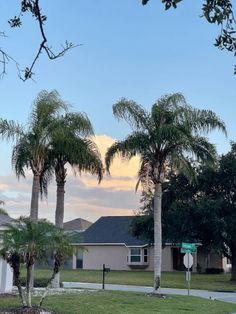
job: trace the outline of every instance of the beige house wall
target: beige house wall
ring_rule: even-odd
[[[128,267],[127,262],[128,248],[124,246],[116,246],[112,245],[114,246],[85,246],[85,250],[83,254],[83,269],[102,269],[104,263],[108,268],[109,268],[113,270],[130,270],[129,265]]]
[[[104,246],[100,245],[101,246],[90,245],[92,246],[85,246],[85,250],[83,253],[83,269],[102,269],[103,265],[104,264],[112,270],[129,270],[133,269],[127,263],[127,257],[129,253],[129,248],[124,245],[109,246],[109,245]],[[167,246],[162,250],[162,271],[173,271],[172,260],[172,256],[171,247]],[[148,247],[148,259],[149,265],[144,269],[151,271],[154,269],[154,251],[153,247]]]
[[[173,246],[165,246],[162,250],[162,271],[174,271],[173,266],[173,252],[172,250]],[[149,264],[147,268],[145,269],[148,270],[153,271],[154,267],[154,250],[153,246],[148,248],[149,252]],[[197,268],[197,261],[198,257],[197,253],[192,253],[193,259],[193,272],[196,272]]]
[[[102,269],[103,265],[104,264],[112,270],[123,270],[140,269],[149,271],[153,271],[154,267],[154,247],[148,247],[148,265],[145,265],[145,267],[132,267],[128,265],[127,261],[127,257],[129,254],[129,248],[124,245],[86,245],[83,254],[83,269]],[[173,268],[173,246],[168,246],[168,245],[163,248],[162,253],[162,271],[175,271]],[[197,253],[193,253],[193,264],[192,271],[195,272],[197,271],[197,263],[201,267],[201,271],[204,272],[207,266],[206,255],[202,252],[201,247],[198,247]],[[224,259],[215,253],[210,253],[208,260],[208,267],[213,268],[224,268],[225,271],[229,271],[228,265],[226,265],[226,259]],[[76,268],[76,260],[73,260],[73,267]],[[184,254],[182,254],[181,259],[182,260]],[[183,270],[185,269],[183,266]]]

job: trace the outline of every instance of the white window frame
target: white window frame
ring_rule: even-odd
[[[129,253],[127,257],[128,264],[137,264],[141,265],[144,264],[148,264],[149,260],[149,251],[147,247],[129,247]],[[139,261],[132,261],[132,257],[139,257]],[[133,254],[132,251],[133,250],[139,250],[139,254],[137,253]],[[145,262],[145,258],[146,256],[146,260]]]
[[[130,248],[130,263],[141,263],[142,261],[142,249],[140,248]],[[138,256],[139,260],[133,260],[132,262],[132,257],[137,258]],[[138,253],[132,253],[132,249],[134,251],[136,250],[140,252]]]

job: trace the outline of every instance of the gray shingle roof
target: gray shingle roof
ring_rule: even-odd
[[[0,215],[0,226],[2,226],[8,223],[12,222],[13,219],[7,215],[1,214]]]
[[[83,243],[92,244],[92,243],[99,244],[124,244],[128,246],[135,246],[148,244],[146,242],[138,239],[132,236],[129,232],[130,224],[133,217],[131,216],[106,216],[99,219],[86,230],[82,235],[83,239]]]
[[[83,231],[85,230],[92,225],[92,222],[86,220],[81,218],[77,218],[77,219],[72,220],[64,223],[63,226],[64,226],[64,230],[69,231]]]

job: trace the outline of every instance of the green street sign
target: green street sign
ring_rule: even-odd
[[[184,241],[181,245],[181,253],[192,253],[196,252],[196,247],[195,243],[184,243]]]

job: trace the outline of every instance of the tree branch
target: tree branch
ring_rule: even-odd
[[[22,21],[21,19],[24,14],[28,12],[32,14],[32,17],[34,17],[38,24],[39,29],[41,38],[42,39],[39,45],[39,47],[31,64],[23,70],[20,69],[19,64],[16,60],[6,53],[4,50],[0,49],[0,63],[2,63],[2,70],[0,74],[0,77],[3,77],[6,73],[6,66],[9,61],[13,61],[16,65],[18,71],[18,75],[21,80],[25,81],[31,78],[32,79],[34,67],[39,58],[41,53],[45,52],[47,56],[50,60],[53,60],[63,56],[69,50],[78,46],[70,42],[66,41],[64,45],[62,45],[60,51],[56,53],[52,50],[52,48],[47,45],[47,37],[44,28],[44,22],[46,21],[47,17],[41,13],[40,5],[39,4],[40,0],[21,0],[21,10],[18,16],[15,16],[8,21],[10,26],[13,28],[20,27],[22,26]],[[4,32],[0,32],[0,36],[6,37]]]
[[[215,24],[220,26],[220,32],[215,41],[215,46],[221,50],[226,50],[232,53],[236,57],[236,26],[235,28],[236,22],[233,10],[232,0],[204,0],[202,7],[202,17],[206,19],[208,23]],[[184,0],[161,0],[165,7],[165,10],[168,10],[172,8],[176,9],[178,4]],[[142,4],[145,5],[150,1],[148,0],[142,0]],[[234,74],[236,74],[236,65],[234,68]]]

